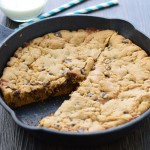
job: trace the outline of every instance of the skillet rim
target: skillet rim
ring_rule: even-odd
[[[30,126],[25,124],[18,119],[16,114],[15,111],[8,106],[4,101],[2,97],[0,95],[0,103],[5,109],[12,117],[16,124],[25,129],[32,131],[39,131],[46,132],[50,134],[64,135],[71,136],[88,136],[99,135],[103,135],[118,132],[133,126],[137,124],[138,123],[140,123],[143,119],[147,118],[150,114],[150,109],[149,109],[141,115],[138,117],[132,120],[131,121],[124,124],[120,125],[119,126],[104,130],[100,131],[92,132],[83,133],[71,132],[58,131],[58,130],[51,129],[40,127]],[[25,29],[34,26],[34,24],[37,24],[44,21],[54,19],[66,17],[87,17],[87,18],[91,17],[91,18],[107,20],[112,21],[120,21],[125,23],[129,25],[135,32],[139,33],[141,37],[146,38],[150,40],[149,38],[139,31],[130,23],[129,22],[122,19],[109,18],[105,18],[91,15],[85,15],[82,14],[78,15],[64,15],[48,18],[46,18],[40,21],[33,23],[32,24],[20,29],[17,31],[15,31],[11,34],[0,44],[0,48],[14,35],[19,33],[20,32]]]

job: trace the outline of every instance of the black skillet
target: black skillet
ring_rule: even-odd
[[[6,38],[2,43],[0,47],[0,75],[2,75],[2,72],[6,64],[9,59],[13,54],[18,47],[23,45],[23,43],[28,41],[32,39],[43,35],[49,32],[54,32],[62,29],[73,30],[84,28],[110,29],[118,31],[122,35],[132,40],[133,42],[141,47],[150,55],[150,39],[138,31],[129,23],[123,20],[115,19],[108,19],[90,16],[84,15],[74,15],[72,16],[65,16],[49,18],[38,22],[28,26],[18,31],[14,31],[5,27],[0,26],[0,40]],[[29,105],[16,109],[12,109],[6,105],[3,99],[2,95],[0,95],[0,102],[3,107],[9,112],[16,123],[20,126],[32,133],[37,137],[41,137],[42,139],[46,139],[51,142],[55,142],[67,144],[73,144],[71,143],[80,144],[93,144],[106,142],[114,140],[122,137],[129,132],[139,123],[145,118],[150,115],[150,109],[143,114],[139,117],[130,122],[120,126],[103,131],[94,132],[88,133],[72,133],[52,130],[44,128],[40,128],[36,127],[37,124],[40,119],[45,116],[56,111],[63,101],[63,100],[68,99],[68,96],[62,96],[53,98],[49,98],[47,101],[41,102],[36,103]]]

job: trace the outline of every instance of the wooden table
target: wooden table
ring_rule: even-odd
[[[106,144],[103,144],[99,146],[84,147],[80,147],[80,145],[77,145],[77,147],[62,146],[57,143],[51,143],[43,142],[30,135],[25,131],[16,125],[9,114],[0,106],[0,150],[48,150],[61,149],[59,150],[66,149],[90,149],[94,150],[98,149],[105,150],[149,150],[150,148],[150,117],[145,120],[136,130],[127,136],[122,138],[115,142]],[[149,29],[150,21],[150,1],[148,0],[119,0],[119,5],[111,8],[109,8],[91,13],[91,15],[92,15],[109,18],[118,18],[126,20],[133,24],[135,27],[149,37],[150,37],[150,27]],[[89,6],[100,3],[101,2],[108,1],[106,0],[88,0],[88,1],[81,4],[59,14],[60,15]],[[49,0],[47,5],[45,9],[45,11],[47,11],[57,7],[65,3],[70,1],[68,0]],[[0,23],[11,28],[15,28],[18,24],[6,18],[2,12],[0,12]]]

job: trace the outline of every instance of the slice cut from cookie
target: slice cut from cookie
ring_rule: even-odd
[[[50,33],[41,37],[35,39],[26,44],[25,47],[18,48],[14,55],[7,64],[7,66],[4,70],[1,79],[1,89],[5,100],[7,104],[14,107],[18,107],[27,104],[48,98],[50,96],[55,96],[69,93],[76,88],[80,81],[83,81],[86,77],[104,48],[107,44],[109,39],[115,32],[110,30],[98,31],[100,30],[87,30],[69,31],[64,30],[54,33]]]

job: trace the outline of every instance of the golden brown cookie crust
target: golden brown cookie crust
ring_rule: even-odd
[[[48,128],[70,132],[88,132],[100,130],[104,130],[110,128],[115,127],[128,122],[134,119],[150,108],[150,85],[149,87],[150,79],[150,59],[144,51],[139,47],[134,44],[129,40],[118,34],[113,34],[110,39],[106,47],[102,52],[99,57],[93,68],[89,73],[86,79],[81,83],[77,90],[72,93],[70,99],[65,101],[62,105],[53,115],[45,117],[41,120],[39,125]]]
[[[110,128],[115,127],[128,122],[136,118],[150,108],[150,59],[145,52],[131,41],[118,34],[114,31],[108,30],[81,30],[73,31],[62,30],[55,33],[49,33],[43,36],[30,41],[25,47],[18,48],[14,55],[7,64],[7,66],[4,70],[1,80],[1,89],[5,100],[8,105],[15,107],[17,107],[41,100],[45,100],[48,96],[56,96],[70,93],[70,99],[65,101],[55,113],[43,118],[38,125],[48,128],[70,132],[88,132],[100,130],[104,130]]]
[[[115,32],[110,30],[101,31],[97,30],[81,30],[81,29],[77,31],[72,31],[62,30],[55,33],[49,33],[41,37],[36,38],[29,42],[23,47],[18,48],[14,55],[7,64],[7,66],[4,70],[1,79],[1,89],[5,100],[7,104],[13,107],[17,107],[41,100],[45,100],[47,97],[62,94],[68,94],[74,89],[65,87],[65,89],[59,88],[68,84],[77,85],[79,82],[84,80],[90,71],[102,51],[107,43],[110,36]],[[91,49],[91,45],[95,45],[95,49],[93,46]]]

